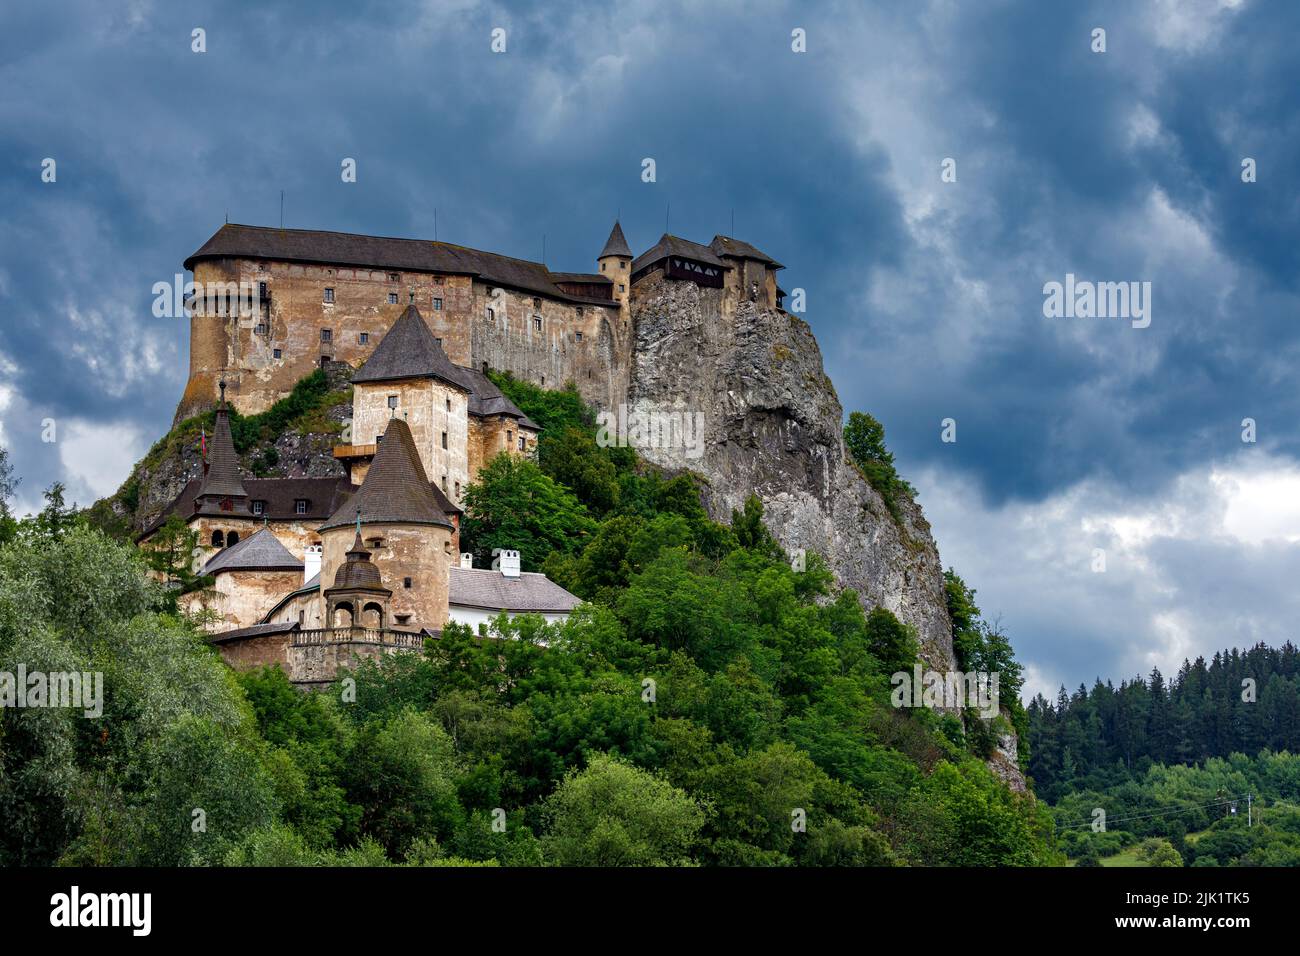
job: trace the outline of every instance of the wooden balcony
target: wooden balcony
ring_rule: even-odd
[[[377,451],[377,443],[358,445],[339,445],[334,447],[333,456],[337,459],[343,460],[355,458],[366,458],[373,457]]]

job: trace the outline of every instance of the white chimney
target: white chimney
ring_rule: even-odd
[[[308,545],[305,552],[303,585],[309,583],[311,579],[320,573],[322,564],[322,545]]]
[[[465,552],[460,554],[460,563],[459,565],[461,569],[473,569],[473,557],[472,553]]]
[[[520,555],[518,550],[501,549],[499,553],[499,569],[504,577],[512,577],[516,578],[520,576]]]

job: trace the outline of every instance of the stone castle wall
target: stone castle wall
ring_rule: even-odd
[[[618,305],[581,304],[487,284],[468,276],[230,258],[196,262],[193,279],[201,288],[242,284],[254,291],[265,282],[269,305],[208,301],[190,317],[190,376],[175,417],[178,421],[216,404],[219,379],[226,377],[230,402],[243,414],[263,412],[326,359],[360,367],[409,303],[413,300],[454,364],[480,369],[486,365],[552,388],[573,380],[586,400],[602,409],[616,405],[626,391],[632,338],[626,311]],[[326,302],[325,289],[333,289],[333,302]]]

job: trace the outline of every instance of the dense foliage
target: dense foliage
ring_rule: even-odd
[[[0,862],[276,865],[1042,865],[1061,861],[1046,808],[1004,786],[978,755],[979,744],[957,719],[890,705],[888,675],[916,658],[915,635],[884,608],[865,613],[853,592],[835,592],[826,564],[814,554],[796,571],[763,523],[762,507],[753,498],[724,525],[710,519],[691,475],[668,477],[641,465],[630,450],[597,448],[585,410],[572,392],[548,393],[502,379],[515,402],[545,427],[538,462],[494,461],[467,496],[466,542],[481,553],[516,535],[529,541],[526,558],[590,601],[567,621],[548,625],[540,617],[499,618],[486,636],[452,624],[424,651],[365,663],[326,692],[299,693],[278,668],[233,675],[189,623],[169,614],[166,591],[147,582],[142,555],[58,514],[0,548],[0,671],[24,662],[105,672],[105,711],[97,720],[64,710],[6,709],[0,714]],[[981,639],[968,644],[972,663],[1000,652]],[[973,603],[965,626],[984,633]]]
[[[843,440],[851,461],[877,492],[882,496],[889,511],[896,521],[901,521],[901,502],[915,498],[915,489],[897,474],[893,453],[887,450],[883,425],[869,413],[852,412],[843,430]]]

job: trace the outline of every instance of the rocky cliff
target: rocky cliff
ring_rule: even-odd
[[[703,454],[696,457],[682,447],[642,448],[643,456],[663,468],[692,470],[707,480],[706,506],[717,520],[727,520],[751,493],[763,501],[766,523],[784,547],[824,554],[841,586],[855,589],[868,607],[882,605],[916,628],[924,660],[937,670],[956,670],[939,555],[919,506],[902,501],[899,521],[846,457],[842,439],[842,406],[823,367],[820,349],[808,325],[796,316],[741,300],[732,319],[723,320],[722,290],[703,288],[693,283],[650,278],[639,282],[632,309],[635,336],[629,405],[701,412],[704,429]]]

